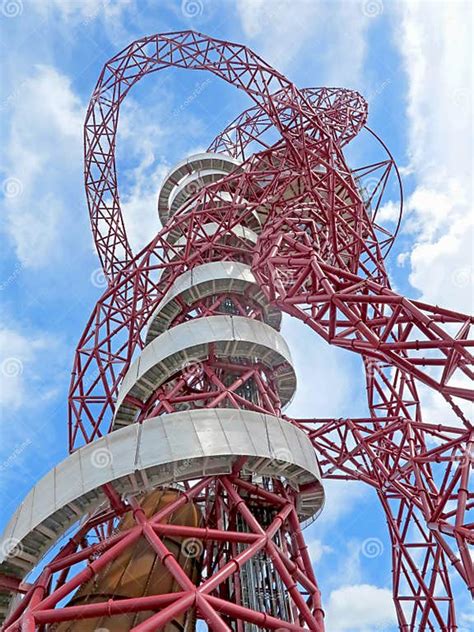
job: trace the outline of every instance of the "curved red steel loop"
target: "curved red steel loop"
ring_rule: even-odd
[[[95,240],[97,251],[107,278],[112,281],[116,274],[132,263],[133,257],[120,207],[115,160],[115,139],[121,103],[135,83],[148,74],[167,67],[176,67],[208,71],[246,92],[262,109],[289,144],[294,144],[300,131],[319,142],[330,136],[311,106],[294,85],[280,73],[264,62],[249,49],[243,46],[219,40],[191,31],[184,31],[179,33],[158,34],[137,40],[106,63],[94,91],[86,115],[84,140],[85,156],[85,184],[93,235]],[[278,92],[278,97],[284,107],[285,120],[273,106],[273,92]],[[294,160],[299,160],[298,150],[295,143],[293,154]]]

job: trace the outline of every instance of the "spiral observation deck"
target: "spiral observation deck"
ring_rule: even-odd
[[[74,452],[36,485],[17,510],[4,533],[2,571],[23,578],[68,529],[105,503],[104,486],[112,485],[119,496],[140,495],[204,477],[232,474],[238,466],[244,477],[271,490],[278,479],[294,493],[297,513],[302,521],[313,519],[320,512],[324,498],[319,469],[311,442],[303,431],[280,417],[281,409],[290,402],[296,390],[296,377],[289,349],[280,332],[281,311],[269,304],[255,280],[248,262],[221,258],[218,247],[206,261],[178,275],[150,317],[144,347],[123,378],[117,397],[112,433]],[[240,167],[237,161],[217,154],[199,154],[179,163],[166,179],[159,194],[159,214],[165,222],[209,182],[214,183]],[[290,622],[292,615],[283,584],[277,578],[271,558],[265,555],[246,564],[240,587],[242,603],[257,610],[261,608]],[[229,237],[256,243],[258,226],[252,219],[252,228],[244,224],[233,227]],[[178,629],[193,629],[191,621],[174,620]],[[205,226],[205,235],[215,235],[218,224],[211,222]],[[266,603],[264,585],[271,586],[273,605]],[[264,511],[263,524],[271,525],[273,513]],[[183,233],[174,242],[184,244],[187,238]],[[10,606],[5,599],[3,615]],[[254,630],[254,625],[246,624],[245,630]],[[245,530],[243,522],[235,528]]]

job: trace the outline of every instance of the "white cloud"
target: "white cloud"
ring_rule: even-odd
[[[318,520],[318,528],[327,528],[333,525],[344,516],[350,515],[355,526],[362,513],[360,508],[369,497],[370,491],[367,484],[355,481],[346,481],[331,479],[325,479],[324,484],[326,499],[322,514]]]
[[[461,613],[460,620],[461,626],[463,626],[459,628],[459,632],[471,632],[474,626],[474,613],[470,613],[464,612],[466,613]]]
[[[283,317],[282,334],[289,346],[297,377],[297,390],[294,400],[285,413],[298,418],[344,417],[350,414],[354,416],[366,414],[365,386],[361,359],[355,354],[329,345],[305,324],[296,318]]]
[[[381,223],[397,221],[399,216],[400,210],[400,205],[392,201],[389,201],[379,208],[377,215],[377,221]]]
[[[80,23],[84,26],[88,26],[91,22],[101,19],[107,30],[112,32],[121,30],[122,26],[121,22],[126,9],[133,5],[132,0],[41,0],[31,4],[41,17],[46,17],[54,15],[54,18],[64,21],[68,25]]]
[[[121,206],[127,233],[133,252],[137,252],[150,242],[161,228],[157,207],[159,191],[163,181],[175,162],[179,161],[188,156],[207,151],[201,140],[203,132],[202,120],[186,109],[202,94],[211,80],[207,79],[196,83],[193,92],[176,106],[173,89],[167,86],[169,80],[159,85],[159,105],[154,99],[144,104],[129,95],[121,107],[120,118],[117,134],[117,169],[119,176],[119,183]]]
[[[326,628],[332,632],[381,632],[385,629],[390,629],[396,622],[396,617],[391,590],[368,584],[356,584],[341,587],[331,592],[325,608],[326,614],[325,618]]]
[[[258,43],[258,53],[267,61],[278,69],[287,71],[296,61],[303,71],[307,68],[314,80],[314,61],[317,60],[318,82],[330,85],[346,85],[354,87],[362,81],[362,71],[367,47],[366,36],[371,20],[363,10],[362,2],[315,2],[311,0],[299,0],[296,6],[294,0],[237,0],[237,9],[245,35]],[[308,64],[301,64],[303,59],[308,59]]]
[[[300,320],[284,316],[282,333],[289,347],[297,377],[297,390],[293,401],[284,413],[295,418],[338,418],[363,416],[367,414],[364,378],[362,363],[357,355],[329,345]],[[341,518],[350,514],[355,522],[360,514],[360,507],[371,494],[366,484],[354,481],[349,482],[332,479],[324,479],[325,504],[321,515],[311,529],[316,541],[322,533],[327,534]]]
[[[36,204],[30,199],[28,205],[31,211],[23,210],[16,204],[9,204],[11,211],[8,217],[8,227],[10,235],[15,244],[17,256],[25,267],[41,267],[53,258],[55,249],[59,245],[60,235],[59,225],[64,213],[64,208],[61,202],[54,195],[45,193],[44,197],[38,200]]]
[[[409,172],[415,182],[414,192],[407,199],[403,230],[412,237],[412,245],[397,258],[400,265],[409,266],[409,281],[421,294],[421,300],[452,309],[470,313],[474,306],[473,277],[474,223],[472,188],[472,148],[474,137],[472,122],[472,25],[469,18],[471,7],[469,2],[415,2],[400,2],[395,29],[396,40],[408,80],[408,95],[407,99]],[[453,418],[452,412],[438,394],[423,387],[419,387],[425,420],[457,423]],[[461,408],[467,410],[465,402],[457,401]]]
[[[13,101],[8,135],[5,142],[3,178],[4,207],[3,228],[10,239],[22,264],[26,267],[38,268],[52,262],[61,247],[62,229],[66,228],[67,194],[75,184],[78,188],[81,182],[83,106],[72,90],[70,80],[50,66],[37,66],[30,77],[23,82],[21,96]]]
[[[154,167],[145,157],[135,171],[135,179],[129,190],[122,197],[121,206],[125,221],[128,238],[134,253],[138,252],[153,239],[161,227],[157,210],[158,191],[164,176],[168,170],[166,165],[162,164]]]
[[[66,422],[64,418],[60,424],[55,414],[59,395],[67,384],[70,359],[60,335],[36,330],[4,318],[0,325],[0,490],[4,518],[9,516],[15,509],[31,485],[35,482],[64,456],[66,451]],[[61,398],[59,420],[65,410],[65,401]]]
[[[122,174],[120,188],[121,206],[127,233],[133,251],[137,252],[153,239],[161,227],[157,211],[158,193],[162,180],[171,167],[158,153],[169,135],[169,130],[156,123],[148,108],[140,107],[134,99],[129,97],[122,107],[117,137],[117,149],[119,163],[121,155],[127,158],[127,169],[118,167],[118,171]]]
[[[426,300],[434,304],[444,306],[464,312],[471,313],[474,307],[473,278],[473,250],[474,246],[473,223],[466,206],[466,215],[453,213],[452,221],[441,230],[439,235],[431,239],[418,238],[410,256],[411,270],[409,277],[410,284],[422,291],[422,300]],[[428,207],[412,207],[417,215],[424,213]],[[455,210],[451,204],[447,208],[448,213]]]
[[[3,324],[0,328],[0,405],[10,412],[32,404],[37,405],[39,401],[49,400],[54,392],[54,383],[47,384],[46,376],[41,376],[44,366],[45,355],[57,357],[58,341],[51,336],[43,333],[31,333]],[[57,363],[51,360],[48,366],[52,366]]]
[[[63,417],[65,403],[63,397],[57,409],[59,396],[67,386],[70,357],[61,335],[56,331],[54,335],[2,317],[0,324],[0,445],[0,492],[6,514],[13,510],[30,484],[54,465],[65,453],[66,421]],[[59,422],[56,414],[60,409]]]
[[[313,564],[317,564],[319,562],[323,555],[332,553],[335,550],[330,546],[325,544],[319,539],[314,539],[307,542],[308,552],[311,560]]]
[[[74,91],[70,78],[50,66],[40,65],[22,82],[20,88],[8,101],[9,125],[5,127],[4,162],[0,179],[5,211],[2,218],[2,229],[11,242],[22,265],[29,268],[38,268],[56,263],[62,250],[67,251],[66,240],[77,239],[77,235],[71,231],[71,222],[86,224],[87,213],[83,185],[83,128],[86,106]],[[185,129],[182,120],[172,112],[173,102],[171,91],[163,89],[163,82],[159,90],[160,102],[143,105],[130,97],[122,104],[118,131],[116,157],[121,203],[127,232],[132,248],[136,252],[150,242],[160,228],[157,210],[157,201],[160,184],[171,165],[164,156],[165,152],[175,153],[178,133],[191,146],[196,146],[196,137],[202,133],[200,120],[191,114],[185,116]]]
[[[468,312],[473,308],[472,278],[473,226],[472,199],[472,147],[474,134],[471,120],[472,104],[472,26],[469,19],[470,2],[402,2],[397,20],[396,38],[408,80],[407,112],[409,124],[409,171],[415,176],[416,188],[407,201],[405,229],[413,235],[414,245],[406,256],[411,264],[410,283],[421,292],[423,300]]]

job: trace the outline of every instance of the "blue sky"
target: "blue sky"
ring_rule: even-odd
[[[0,470],[2,476],[1,519],[3,525],[32,485],[67,454],[66,398],[74,350],[89,314],[104,288],[90,234],[82,180],[82,127],[85,109],[104,62],[134,39],[154,33],[192,28],[216,37],[246,44],[301,87],[340,86],[358,89],[369,101],[369,124],[384,138],[402,169],[405,191],[405,215],[401,233],[387,263],[394,286],[407,295],[464,311],[472,311],[472,61],[472,11],[468,2],[271,0],[141,0],[6,0],[0,3],[1,52],[4,63],[0,101],[2,157],[0,170],[1,238],[0,264],[1,426]],[[129,236],[136,250],[147,243],[159,229],[156,207],[157,192],[164,174],[178,159],[205,148],[221,129],[250,103],[243,94],[201,72],[166,71],[146,78],[131,93],[122,109],[117,150],[120,192]],[[395,629],[390,602],[390,554],[384,519],[372,491],[356,484],[329,482],[325,512],[307,533],[332,632],[366,632]],[[285,321],[283,330],[293,354],[299,378],[298,394],[288,413],[297,417],[366,415],[363,372],[357,356],[325,346],[299,323]],[[422,388],[425,419],[442,422],[450,420],[450,413],[435,395]],[[468,630],[474,621],[466,591],[454,574],[460,630]],[[375,557],[364,555],[364,542],[375,539],[378,549]]]

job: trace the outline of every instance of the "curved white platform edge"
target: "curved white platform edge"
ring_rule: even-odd
[[[196,319],[182,323],[162,333],[148,344],[126,373],[120,386],[116,404],[114,428],[134,422],[138,406],[130,401],[124,401],[128,395],[139,401],[145,402],[157,388],[173,375],[189,366],[207,359],[211,343],[216,356],[228,358],[232,356],[252,359],[256,358],[260,362],[275,371],[274,380],[283,406],[291,401],[296,389],[296,377],[289,348],[281,334],[263,322],[240,316],[215,315]]]
[[[200,299],[223,292],[233,292],[237,294],[246,294],[260,306],[265,318],[265,322],[278,331],[281,323],[281,312],[278,308],[271,306],[257,283],[249,265],[243,263],[230,261],[217,261],[203,264],[185,272],[178,277],[160,302],[150,318],[146,341],[147,346],[155,338],[166,330],[174,319],[183,308],[182,303],[190,305]]]
[[[234,409],[210,409],[173,413],[148,420],[142,425],[134,424],[112,433],[81,448],[69,456],[40,480],[28,494],[15,513],[4,531],[0,545],[0,571],[23,578],[68,529],[106,499],[101,489],[104,484],[111,483],[120,494],[135,493],[158,486],[205,476],[229,474],[235,461],[242,456],[248,456],[243,472],[285,478],[294,489],[309,485],[310,489],[301,491],[298,498],[298,511],[301,519],[306,520],[320,511],[324,501],[324,492],[313,446],[304,432],[288,422],[270,415]]]
[[[240,167],[241,162],[227,155],[219,153],[204,152],[190,156],[176,164],[171,170],[165,178],[159,193],[158,200],[158,212],[163,225],[164,225],[172,213],[171,208],[172,200],[169,200],[174,189],[180,185],[184,179],[203,170],[214,171],[216,175],[222,177]]]

